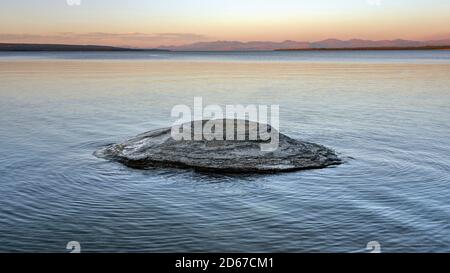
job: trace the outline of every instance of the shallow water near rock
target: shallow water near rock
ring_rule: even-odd
[[[61,53],[0,55],[0,251],[66,252],[65,245],[70,241],[79,241],[84,252],[225,251],[364,252],[368,241],[379,241],[383,252],[418,251],[450,251],[450,141],[448,137],[450,130],[450,52],[345,52],[327,52],[324,56],[316,53],[187,54],[93,54]],[[205,104],[280,104],[280,131],[291,137],[321,144],[338,151],[343,158],[353,157],[339,167],[271,175],[245,175],[208,173],[174,169],[137,170],[92,156],[92,152],[111,143],[117,143],[143,132],[164,127],[172,123],[170,111],[174,104],[192,105],[193,96],[203,96]]]

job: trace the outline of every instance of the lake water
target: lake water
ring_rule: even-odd
[[[441,252],[450,250],[450,51],[327,52],[189,53],[140,52],[104,53],[0,53],[0,252],[66,252],[67,241],[79,241],[84,252],[203,252],[207,251],[256,252],[364,252],[368,241],[379,241],[383,252]],[[100,147],[152,129],[172,125],[170,111],[175,104],[192,105],[194,96],[202,96],[205,104],[279,104],[281,132],[295,138],[320,143],[334,149],[346,160],[345,164],[332,168],[271,175],[224,175],[172,169],[136,170],[94,157],[92,153]]]

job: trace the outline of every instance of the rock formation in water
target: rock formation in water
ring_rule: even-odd
[[[278,172],[322,168],[342,163],[335,152],[321,145],[293,139],[280,133],[270,126],[242,120],[214,120],[214,126],[210,127],[212,133],[217,133],[219,129],[223,129],[223,137],[210,138],[212,135],[201,131],[204,126],[211,125],[211,121],[196,121],[183,124],[180,132],[187,132],[191,138],[179,139],[179,135],[173,138],[172,127],[155,130],[141,134],[122,143],[109,145],[93,153],[98,157],[120,162],[128,167],[143,169],[155,167],[169,167],[192,168],[199,170],[218,172],[236,172],[241,173],[264,172]],[[276,149],[270,150],[262,149],[263,145],[269,145],[273,140],[259,133],[255,136],[252,132],[254,128],[267,130],[271,137],[277,136]],[[227,128],[229,133],[234,136],[233,140],[226,140]],[[227,126],[227,121],[236,126],[231,127]],[[200,132],[194,129],[200,124]]]

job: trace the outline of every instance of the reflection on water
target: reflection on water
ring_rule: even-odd
[[[450,121],[450,52],[431,52],[386,53],[361,56],[335,52],[326,58],[303,54],[286,60],[286,55],[236,55],[180,54],[176,56],[157,55],[153,58],[131,55],[120,56],[70,53],[38,55],[26,54],[0,57],[0,251],[41,251],[64,252],[68,241],[80,241],[83,251],[322,251],[341,252],[364,251],[368,241],[380,241],[383,251],[450,251],[450,158]],[[96,158],[91,154],[99,147],[171,123],[170,110],[174,104],[192,105],[194,96],[202,96],[205,104],[280,104],[281,132],[292,137],[320,143],[335,148],[348,162],[335,168],[273,175],[220,175],[173,169],[135,170]]]

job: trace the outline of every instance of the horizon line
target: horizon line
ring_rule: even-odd
[[[116,52],[133,51],[149,51],[172,52],[271,52],[294,51],[368,51],[372,50],[377,51],[386,51],[393,50],[391,51],[404,50],[450,50],[450,41],[448,45],[440,45],[432,46],[434,45],[416,46],[386,46],[382,47],[376,46],[370,47],[342,47],[328,48],[324,47],[312,48],[290,48],[282,49],[260,50],[179,50],[172,50],[160,48],[138,48],[122,47],[98,45],[88,44],[84,45],[70,44],[50,44],[28,43],[4,43],[0,42],[0,52],[52,52],[77,51],[82,52],[95,51],[99,52],[104,51]]]
[[[93,46],[114,47],[118,48],[139,49],[160,49],[176,47],[182,47],[191,45],[202,44],[225,43],[238,43],[243,44],[262,43],[281,44],[290,42],[291,43],[303,43],[314,44],[318,43],[334,41],[339,42],[350,42],[354,41],[371,42],[407,42],[428,43],[448,41],[450,45],[450,38],[440,39],[434,39],[428,40],[424,39],[418,40],[398,38],[392,39],[377,39],[377,40],[358,38],[345,39],[333,38],[326,38],[328,39],[314,40],[316,41],[297,40],[293,40],[289,39],[277,41],[271,40],[253,40],[249,41],[235,40],[223,40],[221,39],[217,40],[201,41],[189,43],[178,45],[162,45],[146,47],[142,47],[109,43],[101,44],[103,43],[86,43],[46,42],[29,42],[7,41],[0,41],[0,44],[33,45],[59,45],[82,46]],[[433,46],[431,43],[427,46]]]

